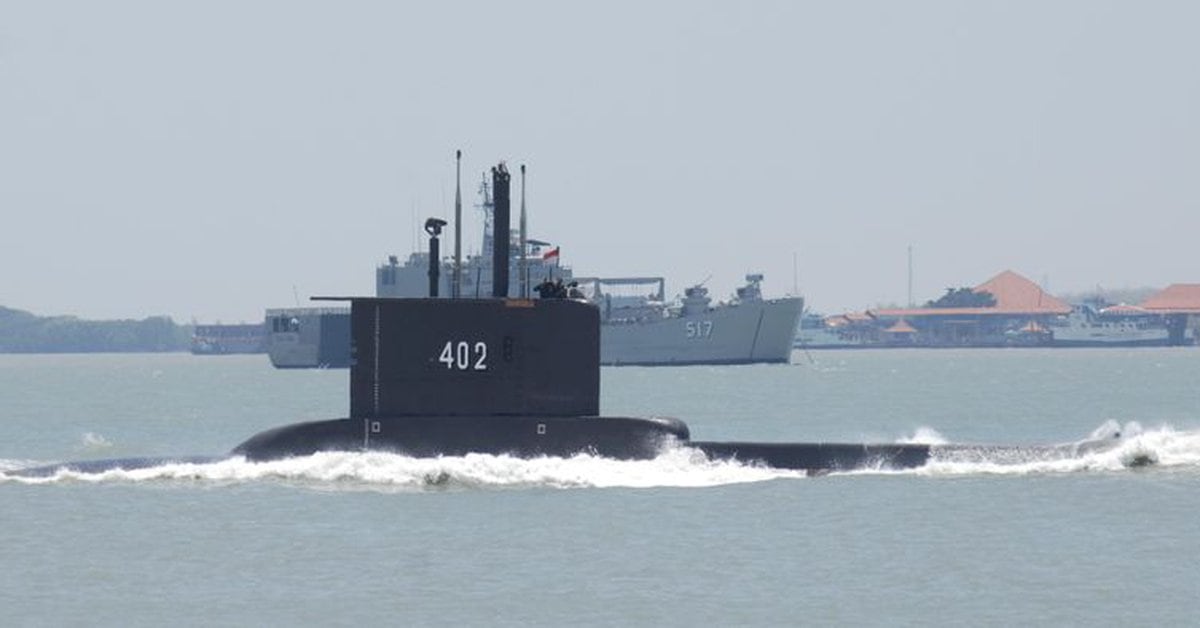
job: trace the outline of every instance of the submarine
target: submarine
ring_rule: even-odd
[[[318,300],[349,301],[351,312],[351,357],[348,417],[284,425],[255,434],[223,456],[148,457],[69,462],[2,472],[9,477],[49,477],[63,470],[87,473],[141,469],[175,463],[207,464],[241,456],[248,461],[267,461],[331,451],[383,451],[420,458],[478,453],[519,457],[569,457],[581,453],[621,460],[652,459],[671,447],[689,447],[713,459],[805,472],[810,475],[858,469],[911,469],[938,461],[985,461],[1002,464],[1070,458],[1111,449],[1123,441],[1119,430],[1093,435],[1092,440],[1057,445],[883,444],[804,442],[739,442],[694,440],[685,421],[668,417],[601,416],[600,408],[600,313],[598,307],[581,298],[567,285],[542,283],[537,296],[508,297],[508,273],[494,270],[492,297],[438,299],[440,239],[445,220],[430,218],[424,226],[429,236],[429,296],[425,298],[365,297],[314,297]],[[510,176],[503,163],[491,169],[496,233],[510,233]],[[1130,468],[1156,465],[1155,454],[1138,451],[1123,463]],[[501,261],[508,260],[509,238],[495,238],[494,256]],[[492,269],[507,269],[507,264],[496,262]]]
[[[231,452],[254,462],[309,455],[322,451],[384,451],[416,457],[452,456],[479,453],[520,457],[569,456],[582,453],[617,459],[650,459],[670,446],[690,446],[712,458],[815,472],[871,467],[905,468],[923,465],[930,456],[928,444],[859,444],[717,442],[692,440],[688,425],[678,418],[606,416],[600,414],[600,314],[598,308],[557,285],[540,284],[537,297],[509,298],[507,265],[509,238],[495,238],[492,297],[438,299],[440,236],[446,221],[432,217],[425,224],[430,250],[429,298],[351,297],[317,297],[313,300],[349,301],[351,312],[351,352],[349,417],[287,425],[255,434]],[[491,168],[496,234],[510,233],[510,175],[503,163]]]

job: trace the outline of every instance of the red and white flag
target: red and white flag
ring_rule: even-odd
[[[560,247],[555,247],[550,249],[543,254],[542,257],[543,260],[558,259],[560,251]]]

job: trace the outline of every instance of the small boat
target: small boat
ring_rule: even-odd
[[[1170,339],[1167,323],[1164,317],[1136,306],[1123,305],[1100,307],[1094,301],[1073,306],[1070,313],[1051,320],[1046,324],[1051,337],[1051,346],[1060,347],[1133,347],[1168,346]]]

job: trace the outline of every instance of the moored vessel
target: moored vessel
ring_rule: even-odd
[[[1136,306],[1123,305],[1098,307],[1093,303],[1083,303],[1073,307],[1069,314],[1050,320],[1047,324],[1051,346],[1062,347],[1133,347],[1166,346],[1170,345],[1170,333],[1164,317]]]
[[[667,301],[663,277],[603,278],[576,278],[571,267],[562,263],[560,247],[544,241],[527,238],[513,229],[496,227],[496,192],[484,182],[480,187],[477,208],[484,218],[481,251],[460,261],[438,258],[432,265],[437,271],[435,297],[477,297],[494,292],[494,281],[504,282],[507,297],[530,298],[536,285],[548,282],[574,288],[601,309],[601,363],[605,365],[664,365],[788,363],[803,302],[800,297],[762,298],[762,274],[748,274],[745,283],[728,302],[714,302],[703,285],[690,286],[679,299]],[[350,366],[349,308],[291,308],[267,311],[268,352],[273,365],[280,368],[336,368]],[[403,260],[393,255],[375,269],[376,297],[423,297],[430,293],[431,252],[418,251]],[[635,295],[621,292],[635,287]],[[498,265],[508,271],[493,272]]]
[[[714,304],[705,286],[698,285],[687,288],[682,298],[673,303],[663,300],[664,279],[657,277],[610,279],[580,279],[584,294],[601,309],[601,363],[607,365],[662,365],[784,363],[789,362],[794,333],[803,303],[800,297],[764,299],[761,292],[762,274],[748,274],[744,285],[729,302]],[[636,296],[631,297],[614,296],[613,287],[635,287]],[[648,293],[636,289],[645,286],[657,287]]]
[[[196,355],[256,354],[266,352],[266,342],[267,338],[263,324],[194,324],[190,345],[190,352]]]

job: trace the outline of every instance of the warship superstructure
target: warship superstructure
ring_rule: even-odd
[[[746,282],[728,302],[714,302],[703,285],[689,286],[679,300],[666,300],[664,277],[576,278],[571,267],[561,263],[560,248],[544,241],[522,237],[521,232],[494,226],[495,200],[486,180],[480,187],[477,208],[483,215],[482,251],[461,260],[455,284],[456,260],[448,257],[437,263],[436,295],[443,298],[455,295],[474,299],[494,292],[493,276],[506,278],[508,298],[531,298],[536,286],[549,283],[568,287],[601,309],[601,365],[661,365],[787,363],[790,359],[797,322],[804,305],[801,297],[764,299],[761,290],[762,274],[746,275]],[[268,351],[272,364],[279,368],[342,368],[350,366],[349,307],[269,309],[267,313]],[[429,292],[431,252],[417,251],[403,261],[393,255],[375,269],[376,298],[424,298]],[[504,256],[497,258],[498,233],[507,234]],[[507,276],[492,269],[507,260]]]

